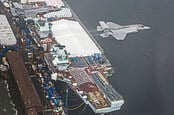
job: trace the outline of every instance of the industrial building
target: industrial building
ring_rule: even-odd
[[[8,21],[6,16],[4,15],[0,15],[0,20],[1,18],[0,23],[0,45],[7,45],[5,46],[15,45],[17,41],[15,36]]]

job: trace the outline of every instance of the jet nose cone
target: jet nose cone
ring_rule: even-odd
[[[150,27],[146,26],[144,26],[143,29],[150,29]]]

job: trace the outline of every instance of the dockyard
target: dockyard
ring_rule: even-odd
[[[2,61],[2,66],[1,71],[8,71],[5,73],[13,77],[6,77],[9,83],[13,99],[19,101],[14,101],[19,115],[47,115],[51,114],[60,115],[64,115],[68,114],[69,99],[70,95],[69,94],[70,90],[76,94],[77,98],[79,98],[96,113],[103,114],[118,110],[120,109],[124,102],[123,97],[117,92],[112,87],[107,79],[109,77],[114,73],[112,66],[99,45],[91,36],[87,30],[82,25],[77,16],[67,4],[66,2],[59,0],[56,1],[52,0],[35,1],[33,0],[29,1],[21,0],[21,2],[5,2],[3,3],[6,13],[0,15],[2,18],[0,31],[1,35],[1,50],[0,54]],[[64,89],[54,84],[56,82],[63,82],[65,85]],[[76,109],[80,108],[81,104]]]

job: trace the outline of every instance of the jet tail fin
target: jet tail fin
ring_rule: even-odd
[[[99,21],[100,26],[104,29],[109,29],[110,27],[103,21]]]
[[[107,24],[110,28],[115,29],[122,27],[121,26],[121,25],[111,22],[107,22]]]
[[[103,28],[101,26],[97,26],[97,31],[103,31]]]

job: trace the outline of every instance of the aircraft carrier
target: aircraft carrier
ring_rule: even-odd
[[[114,73],[112,66],[104,54],[104,52],[99,45],[81,22],[77,16],[65,1],[59,0],[22,0],[19,2],[4,2],[3,4],[6,9],[5,15],[1,15],[5,21],[8,19],[12,29],[9,37],[7,29],[10,29],[10,26],[2,28],[0,31],[5,39],[1,40],[1,46],[2,46],[0,54],[3,60],[2,66],[8,69],[13,76],[13,80],[9,80],[11,84],[17,86],[13,90],[18,91],[18,93],[13,95],[14,99],[16,95],[21,102],[19,105],[23,108],[19,113],[28,115],[55,114],[68,114],[68,104],[69,90],[71,90],[82,99],[85,104],[90,106],[91,109],[96,113],[103,114],[118,110],[120,109],[124,102],[123,97],[117,92],[112,87],[107,79],[110,76]],[[53,84],[60,81],[68,84],[63,95],[57,92],[58,87]],[[33,79],[37,79],[34,83]],[[64,97],[64,101],[62,101]]]

